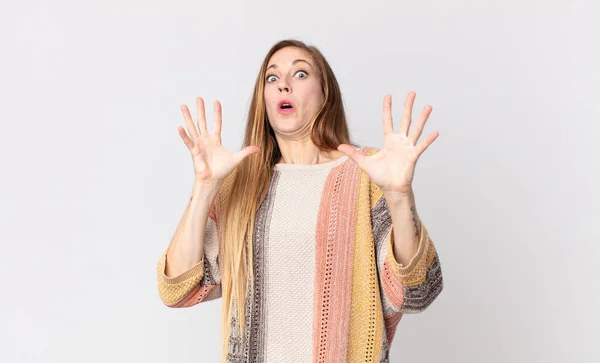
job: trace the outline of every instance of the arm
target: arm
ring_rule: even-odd
[[[183,217],[166,252],[169,262],[166,266],[165,274],[170,277],[177,276],[203,260],[204,240],[205,231],[212,205],[218,191],[218,187],[208,187],[202,184],[198,183],[194,185],[191,197]]]
[[[405,101],[399,133],[394,131],[391,108],[391,94],[384,97],[383,112],[384,146],[382,150],[371,148],[362,153],[347,144],[339,144],[338,149],[353,159],[372,182],[371,208],[378,268],[381,277],[384,294],[383,304],[388,316],[391,310],[409,312],[418,312],[424,310],[442,290],[441,272],[436,251],[426,229],[418,220],[412,192],[412,184],[417,161],[422,154],[439,136],[439,132],[433,132],[422,141],[418,142],[432,108],[427,105],[410,131],[413,104],[416,93],[410,92]],[[393,304],[392,309],[387,309],[390,300]],[[388,195],[384,197],[381,190],[385,190]]]
[[[158,289],[161,300],[169,307],[182,307],[191,306],[203,301],[211,300],[220,296],[220,277],[217,260],[218,252],[218,235],[216,225],[215,200],[219,189],[201,184],[196,184],[183,217],[167,249],[160,257],[157,269]]]
[[[426,228],[419,220],[414,205],[414,196],[400,200],[383,196],[380,188],[372,184],[373,211],[372,211],[377,252],[377,261],[384,297],[384,304],[387,316],[398,312],[411,313],[417,313],[425,310],[435,299],[440,293],[443,287],[443,281],[438,254]]]
[[[190,200],[183,217],[169,246],[160,258],[157,269],[159,296],[168,306],[177,307],[189,306],[221,296],[221,283],[218,258],[219,248],[217,227],[219,218],[219,196],[223,195],[220,190],[222,185],[228,184],[225,180],[231,179],[237,166],[249,155],[261,152],[257,146],[247,146],[237,153],[233,153],[224,148],[221,143],[222,110],[219,101],[214,101],[214,118],[212,131],[208,132],[203,98],[197,96],[197,127],[186,105],[180,105],[188,132],[183,127],[177,126],[179,134],[190,153],[194,164],[195,185]]]
[[[395,232],[393,240],[393,249],[394,257],[400,265],[408,265],[412,258],[416,255],[419,244],[420,221],[417,214],[414,195],[412,190],[406,195],[395,195],[391,193],[384,194],[391,216],[393,228]]]

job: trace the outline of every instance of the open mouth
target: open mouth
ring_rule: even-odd
[[[288,114],[294,112],[294,107],[291,101],[285,100],[283,100],[278,103],[278,109],[279,113],[284,114]]]

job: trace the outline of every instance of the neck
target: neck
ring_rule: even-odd
[[[336,150],[327,151],[321,150],[309,140],[297,141],[282,141],[278,140],[278,144],[282,155],[280,159],[277,163],[284,164],[319,164],[331,161],[343,156],[344,154]]]

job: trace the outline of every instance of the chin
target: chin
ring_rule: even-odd
[[[303,129],[304,125],[290,120],[292,122],[276,122],[275,125],[276,126],[275,130],[281,132],[279,133],[291,134],[295,134],[301,130]]]
[[[276,130],[280,132],[288,134],[288,133],[292,133],[295,131],[299,130],[299,126],[298,128],[297,125],[293,124],[278,124],[275,126],[277,126]]]

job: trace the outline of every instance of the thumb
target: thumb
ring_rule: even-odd
[[[240,162],[246,158],[246,157],[255,153],[260,152],[260,148],[256,146],[248,146],[244,148],[241,151],[236,154],[236,162]]]
[[[340,144],[337,149],[353,160],[361,167],[366,157],[357,150],[352,146],[347,144]]]

